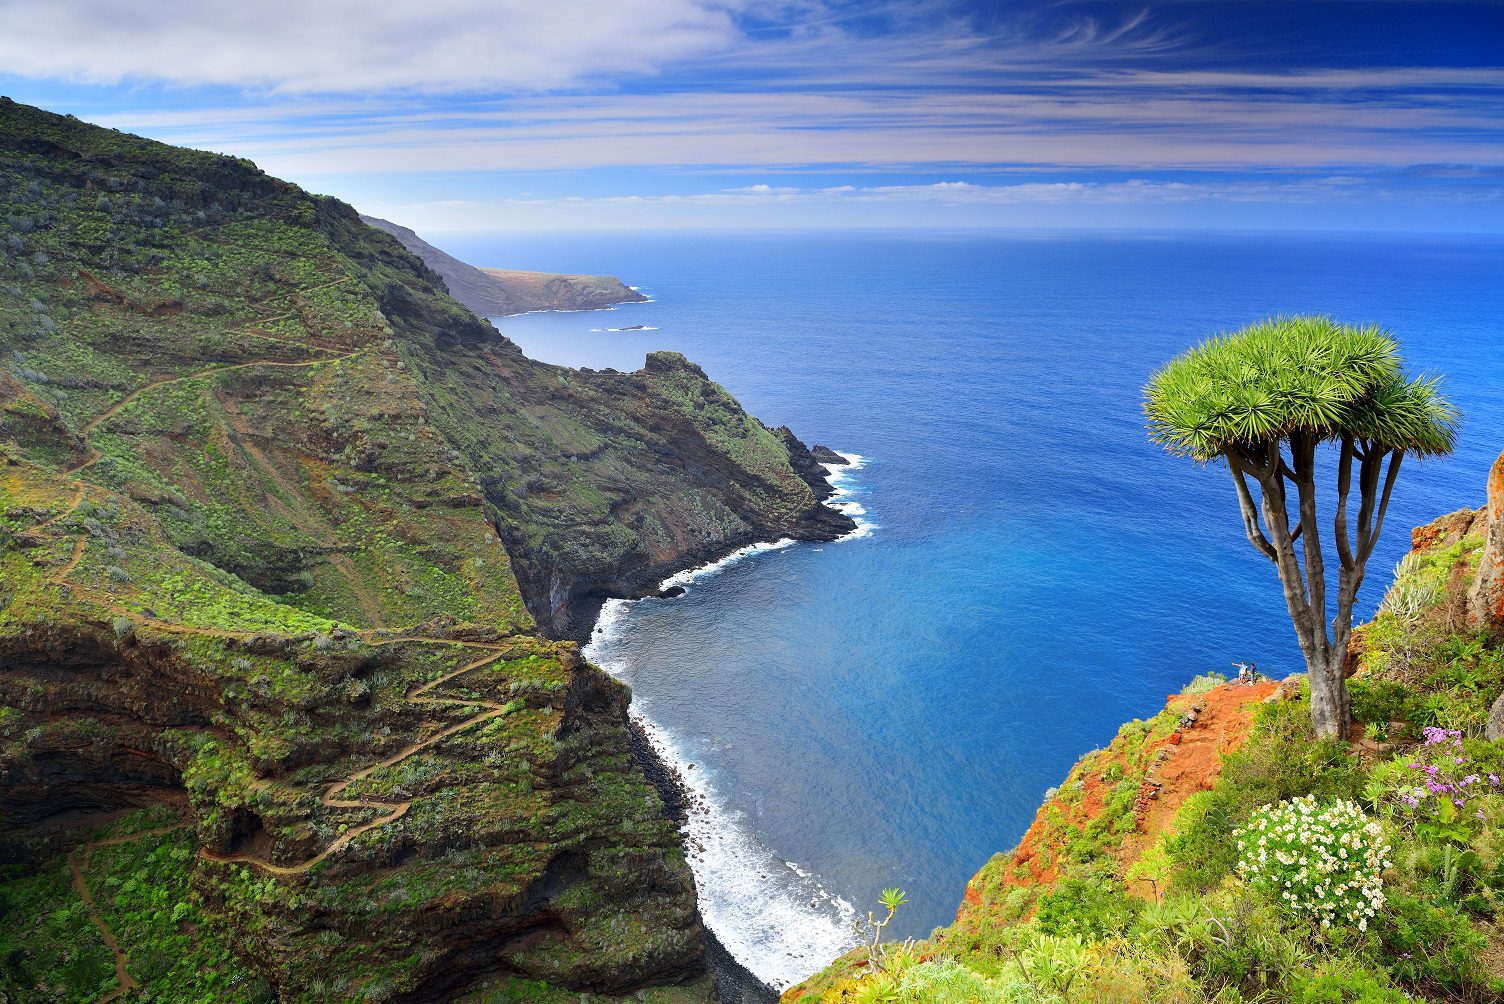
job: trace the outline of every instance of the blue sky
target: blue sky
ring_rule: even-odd
[[[0,0],[0,94],[156,138],[250,157],[271,172],[424,231],[780,227],[1167,227],[1469,231],[1504,231],[1504,3],[1434,0],[1148,0],[1144,2],[881,0],[439,0],[402,4],[373,0]]]

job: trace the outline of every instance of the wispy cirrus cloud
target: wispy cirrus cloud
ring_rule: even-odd
[[[1298,207],[1313,199],[1415,202],[1423,188],[1493,206],[1493,180],[1468,174],[1504,168],[1504,60],[1478,40],[1504,19],[1487,5],[1396,0],[1357,19],[1346,4],[1286,5],[1237,0],[1011,0],[556,0],[438,0],[424,7],[388,0],[273,0],[257,6],[183,0],[0,0],[0,85],[22,79],[100,82],[73,89],[64,111],[166,140],[246,156],[275,173],[364,204],[431,207],[464,199],[401,199],[403,188],[489,193],[484,203],[517,215],[613,213],[623,206],[672,208],[714,224],[716,211],[755,205],[878,214],[892,208],[979,206],[1235,204],[1270,199]],[[826,188],[812,183],[823,176],[849,183]]]
[[[273,170],[299,177],[392,172],[570,170],[601,167],[826,168],[834,165],[884,171],[962,165],[975,169],[1275,170],[1362,166],[1387,168],[1436,163],[1504,164],[1504,77],[1501,73],[1460,73],[1476,90],[1466,94],[1416,82],[1413,73],[1396,82],[1368,73],[1366,99],[1355,102],[1352,90],[1291,93],[1280,74],[1240,74],[1237,88],[1167,82],[1164,75],[1093,75],[981,94],[901,88],[825,92],[820,90],[558,95],[432,106],[400,103],[274,106],[259,114],[249,109],[105,116],[107,124],[149,130],[170,140],[252,156]]]
[[[762,183],[691,194],[621,194],[595,197],[472,199],[379,203],[368,208],[377,215],[403,219],[435,232],[527,230],[546,220],[548,227],[563,229],[657,228],[702,227],[711,219],[749,227],[774,228],[865,225],[978,227],[1035,226],[1065,223],[1083,225],[1183,225],[1199,216],[1219,220],[1238,217],[1241,207],[1273,208],[1298,220],[1316,208],[1328,216],[1357,213],[1376,198],[1393,198],[1413,181],[1399,174],[1378,180],[1341,174],[1298,179],[1169,181],[1141,177],[1109,182],[1044,181],[986,184],[953,180],[924,184],[803,186]],[[1464,201],[1458,192],[1431,192],[1433,198],[1504,205],[1504,170],[1473,179],[1480,184]]]

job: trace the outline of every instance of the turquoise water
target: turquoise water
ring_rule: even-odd
[[[1205,335],[1277,312],[1316,312],[1387,325],[1400,336],[1415,367],[1443,372],[1467,422],[1455,459],[1406,468],[1361,603],[1373,608],[1414,524],[1481,499],[1487,468],[1504,443],[1504,243],[1414,238],[888,235],[678,235],[430,238],[475,264],[617,274],[655,299],[610,311],[527,315],[498,322],[532,356],[565,364],[634,369],[650,349],[675,348],[698,362],[763,420],[866,460],[845,482],[871,533],[835,544],[798,545],[746,557],[692,583],[684,597],[613,607],[591,653],[634,687],[634,705],[712,806],[691,824],[706,920],[756,972],[779,983],[805,975],[849,941],[852,912],[871,908],[881,887],[903,886],[911,901],[894,926],[915,936],[950,920],[969,875],[1020,837],[1043,795],[1084,751],[1106,742],[1124,720],[1154,713],[1190,677],[1248,657],[1276,676],[1302,668],[1273,569],[1245,541],[1227,473],[1167,457],[1144,439],[1138,392],[1153,367]]]

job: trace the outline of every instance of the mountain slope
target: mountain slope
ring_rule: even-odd
[[[630,375],[577,373],[536,363],[446,295],[437,275],[346,206],[268,177],[248,162],[164,146],[0,99],[0,672],[0,863],[13,866],[1,891],[0,986],[16,1000],[54,999],[47,988],[84,980],[82,996],[186,983],[185,959],[218,958],[219,999],[440,1001],[492,977],[495,994],[524,977],[570,992],[619,992],[688,979],[690,996],[705,994],[704,934],[677,832],[630,750],[625,689],[548,634],[603,590],[648,587],[651,574],[752,536],[835,536],[847,526],[790,467],[790,449],[687,363]],[[152,851],[149,887],[193,891],[145,912],[115,913],[89,877],[115,855],[134,853],[138,830]],[[93,977],[42,951],[52,929],[61,945],[106,942],[117,964]],[[196,956],[129,941],[144,916],[198,946]],[[668,459],[676,450],[715,473],[696,478]],[[49,884],[70,847],[73,887]]]

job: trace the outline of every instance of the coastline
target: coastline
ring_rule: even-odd
[[[685,771],[694,769],[694,764],[680,765],[683,760],[663,735],[663,729],[628,705],[627,721],[633,754],[664,802],[665,815],[681,829],[687,857],[693,862],[703,860],[708,839],[703,831],[708,827],[728,828],[733,825],[714,802],[709,791],[692,783]],[[787,537],[774,541],[760,541],[738,546],[705,563],[678,570],[659,581],[657,589],[635,599],[610,598],[599,601],[587,643],[583,643],[586,657],[616,677],[608,661],[590,650],[610,640],[613,625],[629,603],[648,598],[671,598],[682,594],[688,586],[748,557],[793,546],[798,541]],[[779,1000],[781,985],[792,985],[798,978],[766,981],[735,956],[722,937],[705,918],[706,890],[700,889],[699,906],[706,935],[707,954],[721,1004],[762,1004]],[[853,494],[845,482],[868,462],[859,454],[834,454],[841,458],[841,462],[821,462],[831,491],[824,504],[853,518],[855,528],[829,542],[858,539],[871,535],[876,524],[861,518],[867,511],[855,501],[841,501]],[[821,888],[817,879],[781,857],[778,862],[816,890],[816,897],[841,908],[842,930],[856,914],[849,904]],[[692,832],[692,822],[699,821],[701,833]],[[696,873],[697,886],[704,880]]]
[[[783,536],[768,542],[756,528],[717,543],[685,552],[672,562],[646,564],[619,572],[609,581],[570,596],[555,612],[557,630],[552,636],[577,642],[584,648],[596,641],[608,604],[677,595],[674,589],[751,555],[787,547],[799,542],[832,543],[869,536],[876,524],[862,518],[866,510],[856,503],[839,501],[850,493],[841,485],[849,473],[862,469],[868,459],[858,454],[838,454],[847,460],[846,464],[820,463],[829,492],[792,531],[796,536]],[[823,509],[823,518],[816,517]]]
[[[631,749],[635,759],[663,801],[666,817],[682,829],[687,825],[690,807],[698,798],[678,769],[660,754],[640,721],[628,711],[627,722]],[[700,920],[705,938],[706,958],[720,1004],[775,1004],[780,998],[780,992],[761,980],[735,957],[701,916]]]

